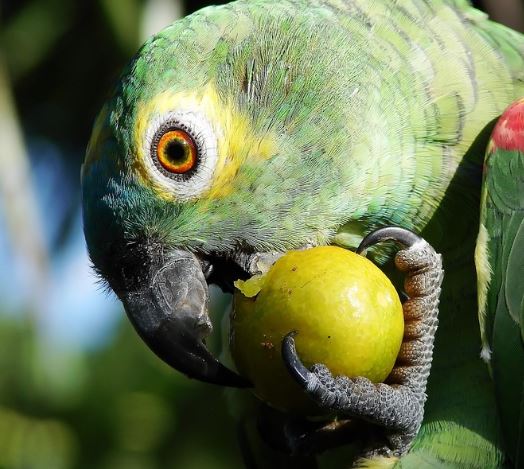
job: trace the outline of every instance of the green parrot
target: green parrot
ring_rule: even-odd
[[[394,256],[397,268],[407,274],[405,316],[414,318],[392,375],[385,384],[374,384],[362,378],[333,377],[321,363],[308,368],[301,363],[292,334],[283,339],[283,357],[291,374],[316,403],[355,422],[357,430],[344,443],[362,440],[357,453],[339,466],[486,468],[524,465],[523,348],[522,270],[523,153],[494,141],[483,161],[493,124],[509,104],[524,95],[524,36],[490,21],[465,0],[242,0],[204,9],[178,21],[148,40],[130,63],[96,121],[82,170],[83,215],[86,240],[93,266],[120,299],[138,334],[161,359],[190,377],[221,385],[246,388],[250,383],[212,356],[204,344],[212,329],[207,310],[208,284],[214,283],[231,293],[234,280],[248,278],[289,250],[328,244],[363,250],[389,238],[403,246],[395,257],[390,249],[375,249],[375,260],[386,267]],[[436,312],[441,283],[439,325],[436,329]],[[478,295],[474,251],[477,238]]]
[[[479,314],[482,342],[482,356],[488,364],[493,377],[505,444],[517,467],[524,467],[524,248],[524,98],[509,106],[497,122],[489,144],[484,164],[484,178],[481,195],[480,227],[476,251],[476,260],[478,280]]]

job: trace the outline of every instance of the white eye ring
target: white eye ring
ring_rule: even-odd
[[[209,188],[214,171],[218,160],[217,139],[215,132],[207,119],[200,113],[189,111],[175,111],[162,115],[156,116],[153,120],[146,133],[143,147],[145,167],[155,183],[163,189],[171,193],[179,200],[188,200],[197,196]],[[170,173],[159,164],[156,152],[156,144],[158,140],[158,134],[169,129],[179,129],[185,131],[194,141],[198,154],[195,168],[183,174]]]

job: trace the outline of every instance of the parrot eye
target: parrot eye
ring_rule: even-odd
[[[156,185],[171,193],[179,200],[187,200],[197,196],[209,188],[218,157],[217,152],[217,138],[211,125],[202,114],[189,111],[185,112],[179,111],[154,118],[146,133],[144,151],[149,157],[145,157],[145,166]]]
[[[198,161],[198,154],[195,142],[187,132],[179,129],[169,129],[155,138],[156,152],[156,156],[161,166],[168,172],[178,174],[184,174],[194,169]]]

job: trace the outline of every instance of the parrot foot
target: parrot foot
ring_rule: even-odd
[[[320,407],[366,421],[382,429],[384,438],[373,439],[366,449],[366,455],[400,456],[408,451],[422,423],[426,395],[425,390],[431,367],[434,338],[438,322],[438,305],[443,273],[441,257],[426,241],[408,230],[395,227],[386,227],[373,232],[363,240],[357,252],[362,252],[373,244],[388,240],[396,241],[404,247],[395,256],[396,267],[406,275],[404,287],[409,298],[403,303],[405,326],[403,342],[394,367],[385,383],[374,383],[364,377],[333,376],[324,364],[315,364],[310,370],[304,366],[296,351],[294,337],[296,333],[291,331],[282,342],[282,355],[289,372],[305,391]]]

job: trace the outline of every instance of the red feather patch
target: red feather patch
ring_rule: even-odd
[[[492,141],[493,149],[514,150],[524,151],[524,99],[521,99],[514,103],[507,108],[499,119],[492,133]]]

